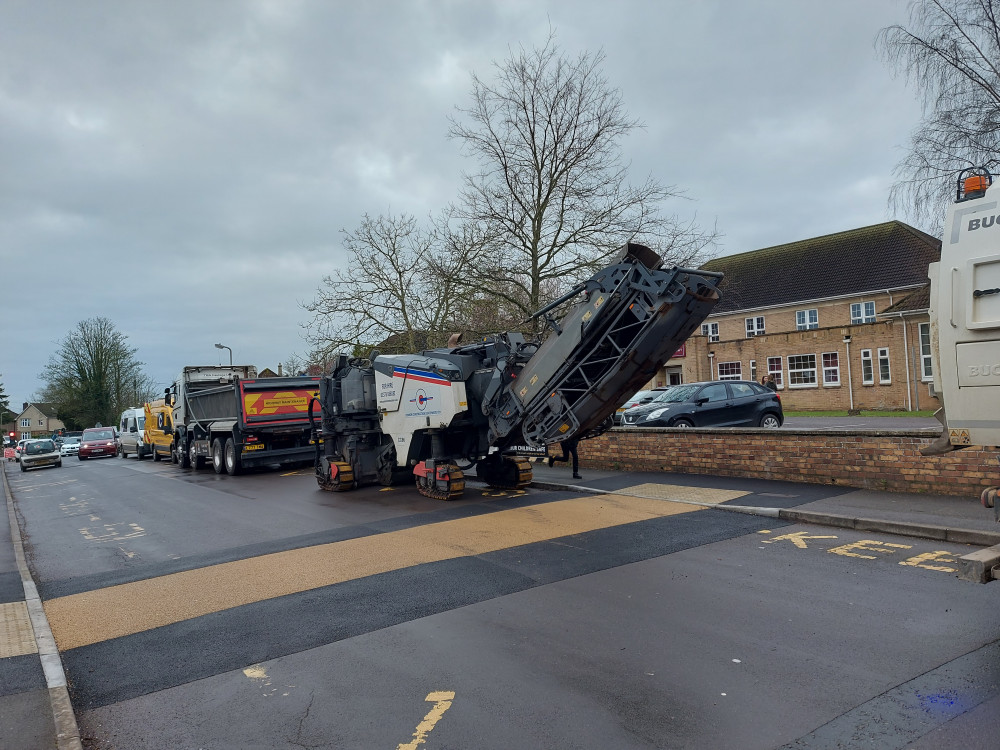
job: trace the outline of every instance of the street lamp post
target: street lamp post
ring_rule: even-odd
[[[227,349],[229,352],[230,364],[231,368],[233,363],[232,356],[232,350],[231,348],[220,343],[215,343],[215,347],[219,349]]]

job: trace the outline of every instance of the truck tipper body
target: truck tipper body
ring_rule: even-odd
[[[318,395],[319,378],[302,376],[293,377],[259,378],[255,367],[246,365],[230,366],[186,366],[175,382],[165,393],[172,408],[173,425],[172,460],[182,467],[200,469],[210,462],[216,473],[239,474],[246,468],[274,464],[311,463],[315,452],[310,442],[309,401]]]

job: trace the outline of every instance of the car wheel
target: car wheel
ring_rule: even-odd
[[[225,466],[227,473],[231,476],[235,476],[242,473],[242,465],[239,457],[236,452],[234,439],[228,438],[225,444]]]
[[[775,414],[769,412],[762,415],[758,422],[758,426],[770,429],[775,429],[781,427],[781,422]]]
[[[212,441],[212,462],[215,473],[221,475],[226,471],[225,462],[223,442],[218,438]]]
[[[23,463],[21,464],[20,465],[20,471],[25,473],[26,469]]]
[[[689,420],[685,419],[679,419],[674,422],[672,426],[678,428],[690,428],[694,426]]]
[[[62,461],[60,460],[59,462],[54,465],[58,468],[61,468],[62,466]]]
[[[155,462],[159,462],[161,459],[161,454],[157,449],[155,444],[152,450],[152,460]]]
[[[136,453],[136,457],[137,461],[142,461],[144,454],[143,448],[141,445],[137,445]]]

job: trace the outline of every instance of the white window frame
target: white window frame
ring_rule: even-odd
[[[883,385],[891,384],[891,366],[888,348],[883,347],[878,349],[879,371],[879,383]],[[885,371],[885,375],[883,375],[883,364]]]
[[[741,361],[731,361],[729,362],[719,362],[717,368],[718,380],[742,380],[742,365]],[[723,367],[726,367],[727,373],[723,374]]]
[[[857,324],[872,323],[876,322],[875,301],[851,303],[850,307],[851,325]]]
[[[926,382],[933,381],[933,359],[931,346],[930,329],[930,323],[926,322],[918,324],[921,368],[921,381]]]
[[[751,359],[749,362],[750,376],[750,380],[757,383],[757,368],[755,359]]]
[[[703,335],[707,336],[709,343],[714,343],[720,341],[719,332],[719,325],[717,321],[712,323],[703,323],[701,327],[702,336]]]
[[[20,426],[23,428],[30,428],[31,424],[31,422],[30,418],[22,418],[20,421]]]
[[[817,359],[814,353],[809,354],[787,355],[787,365],[789,376],[789,389],[818,388],[818,378]],[[812,361],[812,367],[803,367],[801,366],[793,367],[793,359],[795,364],[800,365],[804,363],[799,361],[800,360],[808,361],[810,357]],[[805,377],[804,382],[796,382],[796,377]],[[811,380],[808,378],[811,372]]]
[[[874,385],[874,365],[871,349],[861,349],[862,381],[862,385]]]
[[[745,318],[746,338],[751,338],[758,336],[765,335],[765,316],[757,316]]]
[[[44,419],[40,418],[38,421],[38,426],[40,427],[44,427],[45,425]]]
[[[775,377],[775,382],[779,390],[784,388],[783,379],[783,364],[782,359],[779,355],[775,357],[768,357],[766,361],[767,362],[768,374]]]
[[[22,432],[21,435],[20,439],[31,439],[31,433],[29,432]]]
[[[823,375],[823,386],[828,387],[839,386],[841,383],[840,377],[839,352],[824,352],[821,354]]]
[[[796,311],[796,329],[799,331],[818,329],[818,308],[812,308],[810,309],[800,310]]]

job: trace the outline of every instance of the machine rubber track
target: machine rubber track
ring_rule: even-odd
[[[441,500],[451,500],[459,498],[464,492],[465,483],[463,471],[455,464],[448,464],[448,476],[447,489],[442,490],[434,486],[424,477],[416,477],[416,486],[420,494],[430,498]]]
[[[317,471],[317,480],[320,488],[325,491],[334,492],[340,492],[352,489],[354,485],[354,479],[353,470],[350,464],[339,462],[331,462],[331,467],[337,467],[337,473],[335,477],[328,479],[322,476]]]
[[[499,470],[488,470],[479,475],[490,487],[500,489],[520,490],[530,485],[533,479],[533,473],[530,461],[522,456],[504,456]]]

